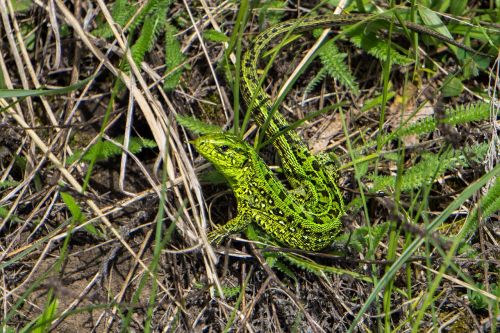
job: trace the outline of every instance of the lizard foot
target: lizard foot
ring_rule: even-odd
[[[209,242],[214,244],[219,245],[226,236],[225,232],[222,230],[221,229],[223,228],[218,228],[212,231],[207,234]]]

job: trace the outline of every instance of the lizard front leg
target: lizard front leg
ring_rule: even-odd
[[[237,233],[242,231],[250,224],[251,220],[249,214],[245,213],[240,213],[234,218],[228,221],[227,223],[208,233],[208,239],[211,243],[220,244],[225,237],[231,234]]]

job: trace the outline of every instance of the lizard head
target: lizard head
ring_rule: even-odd
[[[214,165],[216,169],[224,175],[231,185],[249,175],[250,169],[248,163],[252,158],[255,153],[251,146],[234,135],[226,133],[218,133],[202,136],[191,142],[199,153]]]

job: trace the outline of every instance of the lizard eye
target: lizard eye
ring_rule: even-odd
[[[220,151],[223,153],[227,152],[229,148],[229,146],[225,145],[224,145],[220,147]]]

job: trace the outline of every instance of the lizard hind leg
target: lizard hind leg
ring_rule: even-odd
[[[316,190],[315,186],[312,182],[307,180],[303,180],[301,186],[295,188],[289,191],[289,194],[299,201],[303,205],[306,210],[316,207],[319,201],[318,194]]]

